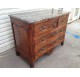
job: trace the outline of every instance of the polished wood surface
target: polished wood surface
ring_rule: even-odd
[[[34,67],[34,62],[40,58],[42,56],[47,53],[47,54],[51,54],[53,50],[56,46],[60,44],[62,45],[64,44],[65,36],[66,29],[67,25],[68,17],[69,13],[67,13],[59,16],[44,20],[40,22],[40,20],[37,24],[37,22],[31,23],[26,22],[22,20],[15,18],[11,16],[10,17],[12,25],[13,32],[15,45],[16,50],[16,54],[21,56],[25,59],[27,60],[30,65],[30,67]]]

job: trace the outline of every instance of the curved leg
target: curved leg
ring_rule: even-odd
[[[16,55],[19,56],[20,55],[19,52],[16,51]]]
[[[34,64],[30,64],[30,68],[34,68]]]
[[[65,45],[64,44],[64,42],[65,41],[61,42],[61,46]]]

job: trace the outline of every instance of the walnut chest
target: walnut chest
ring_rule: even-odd
[[[63,45],[64,43],[65,37],[65,33],[67,25],[68,18],[69,14],[68,12],[58,12],[60,11],[53,9],[55,10],[49,9],[44,10],[34,11],[21,13],[10,15],[11,22],[13,31],[15,46],[16,50],[16,54],[21,56],[26,60],[27,60],[30,65],[30,67],[34,67],[34,62],[42,56],[47,53],[47,54],[51,54],[53,50],[56,46],[60,44]]]

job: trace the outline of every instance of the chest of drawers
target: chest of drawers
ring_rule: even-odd
[[[64,43],[65,37],[65,33],[67,25],[68,17],[69,13],[65,12],[66,13],[62,12],[59,14],[57,10],[54,10],[52,13],[50,9],[48,11],[48,9],[46,10],[38,11],[28,12],[11,15],[10,16],[13,32],[15,45],[16,50],[16,54],[21,56],[26,60],[27,60],[30,65],[30,67],[34,67],[34,62],[46,53],[49,54],[51,54],[53,50],[56,46],[60,44],[63,45]],[[58,13],[53,13],[56,11]]]

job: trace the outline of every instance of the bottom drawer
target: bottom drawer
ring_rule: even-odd
[[[56,47],[58,45],[63,41],[64,41],[64,39],[65,35],[63,35],[65,34],[61,35],[53,41],[51,42],[47,45],[41,48],[36,51],[35,52],[35,60],[36,60],[40,57],[44,55],[46,53],[51,49]]]

